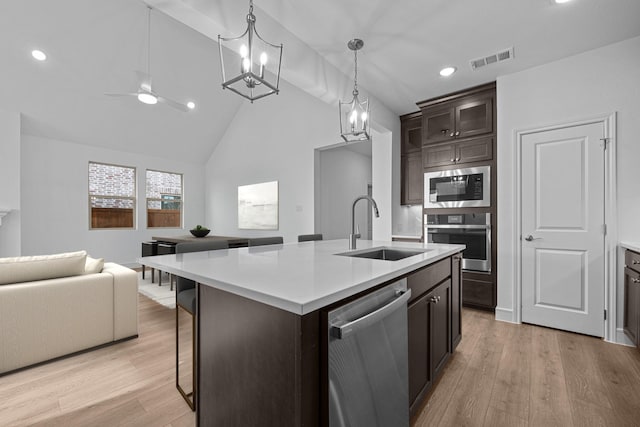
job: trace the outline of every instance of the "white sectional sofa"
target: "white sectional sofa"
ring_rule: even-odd
[[[0,375],[31,365],[105,344],[138,336],[137,306],[137,275],[135,271],[113,263],[107,263],[87,257],[85,251],[44,256],[7,258],[0,258]]]

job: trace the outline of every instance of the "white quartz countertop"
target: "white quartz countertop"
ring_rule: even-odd
[[[348,240],[317,241],[190,253],[139,258],[138,263],[177,275],[266,304],[298,314],[303,315],[440,260],[463,250],[465,245],[433,244],[358,240],[356,250],[348,251]],[[375,247],[389,247],[403,249],[419,249],[427,252],[396,261],[388,261],[336,255],[347,252],[356,252]]]
[[[639,252],[640,254],[640,242],[632,242],[624,241],[626,242],[621,242],[619,243],[623,248],[633,250],[631,251]]]

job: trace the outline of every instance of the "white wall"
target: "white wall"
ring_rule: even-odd
[[[0,209],[8,209],[12,211],[1,219],[2,223],[0,227],[0,257],[19,256],[21,252],[21,240],[20,236],[21,214],[20,182],[18,178],[20,174],[20,114],[0,111]]]
[[[315,149],[336,144],[340,141],[339,130],[338,106],[328,104],[285,82],[281,82],[281,94],[258,100],[253,104],[246,102],[240,109],[207,163],[206,172],[206,214],[207,222],[216,234],[244,236],[281,235],[286,242],[297,241],[297,235],[314,232],[314,185]],[[279,180],[279,230],[237,230],[237,186],[269,181]],[[391,173],[392,159],[389,152],[381,167]],[[399,120],[396,116],[387,119],[395,124],[394,137],[399,134]],[[379,206],[381,211],[391,213],[391,196],[387,205]],[[389,137],[380,137],[381,143],[391,151]],[[373,138],[374,163],[377,139]],[[374,165],[373,173],[375,181],[376,169]],[[377,225],[374,220],[374,237]],[[374,181],[374,198],[376,189]]]
[[[512,209],[515,192],[514,158],[515,148],[514,131],[579,120],[617,112],[617,156],[618,240],[640,241],[640,193],[637,188],[639,174],[640,144],[640,38],[634,38],[528,70],[499,78],[497,83],[498,151],[498,302],[497,317],[506,320],[515,320],[513,303],[514,287],[514,252],[517,239]],[[619,259],[617,315],[618,327],[622,321],[622,299],[623,293],[622,260]]]
[[[394,197],[393,187],[394,165],[400,162],[395,162],[394,151],[395,146],[399,146],[399,140],[396,145],[393,132],[380,133],[374,129],[372,132],[372,138],[375,142],[372,146],[372,171],[373,197],[376,201],[380,212],[380,217],[373,217],[373,240],[386,241],[391,241],[393,219],[395,214],[393,206],[399,202],[399,197]]]
[[[141,242],[149,239],[154,235],[172,235],[189,234],[183,229],[147,229],[145,203],[145,172],[147,168],[184,174],[184,225],[187,230],[204,222],[204,166],[154,157],[152,153],[142,155],[26,135],[22,135],[21,159],[22,205],[22,255],[43,254],[84,249],[94,257],[102,257],[106,260],[130,266],[136,266],[135,260],[140,256]],[[88,185],[88,161],[102,162],[137,167],[137,228],[133,230],[89,230]]]
[[[371,157],[352,151],[341,146],[320,151],[320,166],[319,175],[315,178],[320,180],[320,190],[319,206],[316,206],[315,212],[319,215],[320,227],[316,232],[322,233],[324,239],[343,239],[349,236],[351,229],[351,213],[353,200],[358,196],[367,194],[367,186],[372,183],[372,161]],[[365,239],[367,229],[368,203],[361,200],[356,207],[356,222],[359,226],[361,233]]]

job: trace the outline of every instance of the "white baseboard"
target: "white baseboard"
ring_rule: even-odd
[[[616,331],[616,339],[614,343],[627,346],[635,347],[635,345],[624,333],[623,328],[617,328]]]
[[[508,309],[497,307],[496,306],[495,313],[495,318],[496,320],[510,323],[517,323],[514,318],[514,313],[512,309]]]

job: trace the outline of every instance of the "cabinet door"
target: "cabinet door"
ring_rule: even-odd
[[[451,342],[451,351],[453,351],[461,340],[461,254],[456,254],[451,259],[452,266],[451,267]]]
[[[493,97],[489,96],[475,98],[459,105],[455,109],[455,121],[456,125],[455,134],[455,138],[464,138],[493,132]]]
[[[640,274],[637,272],[629,268],[625,268],[624,287],[624,317],[623,326],[625,334],[631,339],[634,344],[639,345],[638,336],[639,332],[640,312]]]
[[[408,361],[409,383],[409,399],[410,405],[413,409],[416,402],[418,407],[423,394],[422,392],[430,386],[429,349],[429,336],[430,332],[429,327],[430,323],[429,302],[427,295],[423,295],[408,306]]]
[[[457,152],[456,155],[456,163],[466,163],[490,160],[493,158],[492,148],[493,149],[493,137],[485,137],[456,143]]]
[[[456,145],[452,143],[450,144],[440,144],[432,146],[427,146],[423,147],[423,164],[424,168],[427,168],[439,166],[451,165],[455,164],[456,154]]]
[[[423,144],[430,144],[450,140],[454,137],[455,129],[455,125],[454,120],[455,116],[453,107],[445,107],[447,108],[429,109],[423,110],[422,133],[423,131]]]
[[[431,308],[430,364],[431,378],[437,378],[444,367],[451,351],[451,280],[447,280],[427,295]]]
[[[416,152],[403,156],[402,157],[402,166],[401,170],[402,174],[401,204],[406,205],[420,205],[423,201],[423,185],[424,179],[423,175],[422,158],[421,152]]]
[[[402,153],[405,154],[415,151],[420,151],[422,147],[422,116],[401,121],[402,134],[401,132],[402,144]]]

